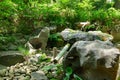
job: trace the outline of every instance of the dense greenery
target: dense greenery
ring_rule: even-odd
[[[1,13],[0,20],[0,33],[14,33],[19,32],[25,34],[29,34],[36,29],[41,27],[48,26],[56,25],[58,27],[68,27],[73,28],[77,25],[75,25],[76,22],[85,21],[95,22],[96,21],[100,21],[103,25],[110,26],[112,25],[112,21],[113,21],[116,19],[120,19],[120,11],[115,9],[113,6],[114,2],[107,2],[104,0],[75,0],[74,2],[71,0],[56,0],[56,2],[55,2],[51,0],[18,0],[20,1],[12,0],[2,0],[4,1],[0,1],[0,15]]]

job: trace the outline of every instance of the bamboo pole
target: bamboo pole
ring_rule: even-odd
[[[53,61],[56,62],[58,62],[61,58],[66,52],[70,46],[70,45],[71,44],[67,43],[57,56],[55,58]]]

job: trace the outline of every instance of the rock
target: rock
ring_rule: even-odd
[[[0,65],[0,70],[5,69],[7,69],[7,67],[3,65]]]
[[[20,68],[21,71],[20,72],[21,74],[25,74],[26,72],[27,71],[22,68]]]
[[[101,40],[105,41],[109,40],[107,41],[112,41],[113,40],[113,36],[109,34],[101,32],[102,31],[89,31],[88,33],[95,35],[100,37]]]
[[[13,80],[9,77],[2,77],[2,79],[0,79],[1,80]]]
[[[10,68],[9,72],[10,74],[14,74],[14,69]]]
[[[118,49],[114,47],[112,43],[109,41],[78,41],[76,42],[75,42],[71,48],[65,56],[64,55],[63,64],[64,69],[65,71],[67,67],[71,67],[74,73],[78,75],[84,80],[115,80],[119,65],[119,55],[120,53]]]
[[[26,78],[26,77],[22,75],[14,77],[14,80],[29,80],[27,79]]]
[[[39,70],[40,71],[32,72],[31,75],[31,80],[48,80],[43,71]]]
[[[14,78],[14,74],[9,74],[9,78],[12,79]]]
[[[2,51],[0,54],[0,64],[7,66],[15,65],[16,63],[20,63],[24,61],[25,61],[24,57],[20,52],[16,51]]]
[[[21,70],[16,68],[15,70],[14,68],[14,73],[21,73]]]
[[[30,69],[32,72],[37,70],[38,68],[36,66],[32,66],[31,68],[30,66]]]
[[[2,69],[1,71],[0,69],[0,75],[1,77],[5,76],[7,70],[6,69]]]
[[[9,43],[8,46],[8,50],[17,50],[17,45],[15,45],[11,43]]]
[[[70,29],[66,29],[61,32],[61,36],[62,36],[64,40],[72,44],[76,42],[77,41],[81,41],[79,40],[84,41],[89,41],[100,40],[104,41],[111,40],[114,38],[110,35],[105,33],[103,33],[100,31],[94,31],[84,32],[76,30],[77,31]]]
[[[24,67],[22,66],[25,64],[21,63],[19,65],[20,67]]]
[[[30,80],[30,76],[25,76],[24,80]]]
[[[33,53],[31,52],[30,51],[34,51],[35,49],[35,51],[40,49],[45,50],[45,49],[47,45],[48,38],[50,34],[49,28],[45,27],[46,28],[42,29],[38,35],[39,36],[36,36],[32,38],[30,38],[28,42],[27,41],[26,45],[30,50],[29,53]],[[32,49],[33,50],[31,50],[31,49]]]
[[[6,76],[10,76],[8,75],[10,74],[8,70],[6,72]]]
[[[29,68],[27,69],[26,70],[26,74],[29,75],[30,75],[31,71]]]
[[[27,60],[31,63],[37,63],[38,62],[40,57],[42,54],[36,54],[34,55],[33,55]]]
[[[0,80],[4,80],[1,76],[0,79]]]
[[[18,73],[13,74],[16,76],[20,76],[22,74]]]

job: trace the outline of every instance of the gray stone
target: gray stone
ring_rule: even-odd
[[[12,79],[23,80],[28,80],[22,75],[18,76],[17,76]]]
[[[0,80],[13,80],[9,77],[4,77]]]
[[[21,70],[19,69],[14,69],[14,73],[21,73]]]
[[[5,76],[7,69],[4,69],[0,70],[0,75],[1,77]]]
[[[20,68],[21,71],[20,72],[21,74],[25,74],[26,72],[27,71],[22,68]]]
[[[76,42],[77,41],[89,41],[100,40],[105,41],[110,39],[110,40],[114,38],[110,35],[105,33],[103,33],[100,31],[96,31],[84,32],[76,30],[77,31],[70,29],[66,29],[61,32],[61,36],[62,36],[64,40],[72,44]],[[104,40],[104,38],[105,38],[105,39]]]
[[[45,50],[45,49],[47,45],[48,38],[50,34],[50,32],[49,28],[45,27],[46,28],[42,29],[38,35],[38,36],[33,37],[29,39],[29,40],[26,44],[26,48],[27,46],[30,50],[29,51],[29,53],[32,53],[36,52],[36,50],[43,49],[41,50]],[[33,51],[34,52],[32,52],[32,51]]]
[[[113,40],[113,36],[109,34],[101,32],[102,31],[90,31],[87,33],[94,35],[99,36],[101,40],[106,41],[112,41]]]
[[[30,66],[30,69],[33,73],[33,71],[37,71],[38,68],[36,66],[32,66],[31,68]]]
[[[38,70],[40,71],[34,72],[32,72],[31,75],[31,80],[48,80],[44,73],[45,72]]]
[[[24,61],[25,61],[24,57],[20,52],[16,51],[2,51],[0,54],[0,64],[7,66],[15,65],[16,63],[20,63]]]
[[[71,67],[74,73],[78,75],[82,78],[84,79],[82,80],[115,80],[117,72],[119,61],[119,55],[120,53],[118,49],[114,47],[112,43],[109,41],[102,41],[96,40],[98,41],[79,41],[75,42],[71,48],[65,56],[64,55],[63,64],[64,69],[65,71],[67,67]]]
[[[0,79],[0,80],[4,80],[1,76]]]
[[[7,67],[3,65],[0,64],[0,70],[5,69],[7,69]]]
[[[13,74],[16,76],[20,76],[22,74],[18,73]]]

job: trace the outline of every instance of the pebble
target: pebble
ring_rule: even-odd
[[[22,71],[19,73],[24,74],[26,73],[25,69],[19,69]]]
[[[2,69],[1,71],[0,69],[0,75],[1,77],[5,76],[7,70],[6,69]]]
[[[43,76],[43,79],[45,76],[46,79],[44,80],[47,80],[47,78],[44,73],[43,71],[40,71],[41,67],[40,69],[41,65],[42,64],[37,64],[37,62],[33,62],[31,63],[30,61],[29,65],[27,61],[26,61],[22,63],[17,63],[16,65],[8,67],[5,69],[0,70],[0,80],[32,80],[31,74],[34,72],[36,72],[36,74],[40,74],[38,73],[43,74],[41,75],[40,76],[44,75]],[[47,63],[43,63],[43,67],[44,65],[45,64]],[[39,80],[38,78],[37,80]]]

